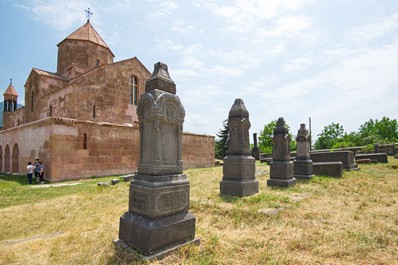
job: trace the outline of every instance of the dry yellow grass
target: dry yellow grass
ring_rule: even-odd
[[[161,260],[150,262],[153,264],[398,264],[398,160],[389,157],[390,164],[361,165],[361,171],[345,172],[342,179],[318,177],[309,182],[299,182],[295,187],[288,189],[272,189],[266,187],[269,169],[266,164],[256,164],[257,178],[260,183],[260,193],[246,198],[219,196],[219,183],[222,177],[222,167],[203,169],[194,169],[185,171],[191,182],[191,210],[197,218],[196,236],[202,240],[200,246],[187,246]],[[144,264],[149,262],[141,262],[133,255],[118,250],[112,242],[118,235],[119,217],[128,209],[128,182],[106,187],[97,187],[94,180],[84,182],[80,187],[66,187],[61,189],[70,189],[61,196],[40,200],[29,200],[29,195],[26,202],[0,208],[0,264]],[[269,216],[262,213],[268,209],[280,209],[279,213]],[[62,188],[53,188],[53,193]],[[19,189],[29,189],[22,185]]]

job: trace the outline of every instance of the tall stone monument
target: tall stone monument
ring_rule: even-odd
[[[294,173],[294,177],[297,179],[311,179],[313,176],[313,162],[310,158],[310,144],[308,135],[308,131],[305,126],[305,124],[301,124],[296,138],[297,144],[297,148],[296,157],[294,161],[293,160],[294,165],[293,169]]]
[[[253,142],[252,155],[255,159],[256,160],[260,160],[260,152],[259,148],[257,144],[257,133],[253,133]]]
[[[130,184],[129,201],[129,210],[121,216],[120,221],[118,245],[128,249],[136,250],[150,258],[157,257],[188,243],[199,243],[199,240],[195,240],[195,216],[188,211],[189,207],[190,188],[189,181],[183,173],[181,155],[182,157],[182,136],[185,111],[176,92],[176,85],[169,75],[167,65],[160,62],[156,64],[151,78],[147,80],[145,90],[138,103],[137,110],[140,134],[140,146],[138,170],[137,174]]]
[[[224,163],[223,168],[223,178],[220,184],[220,193],[226,195],[240,196],[240,197],[252,195],[259,192],[259,187],[258,182],[255,178],[255,160],[251,154],[249,138],[249,129],[251,125],[249,119],[249,114],[242,99],[236,99],[229,113],[228,125],[229,129],[229,137],[227,153],[226,157],[223,159]]]
[[[270,179],[267,180],[267,185],[270,186],[283,187],[287,187],[295,185],[296,180],[293,176],[293,163],[290,159],[290,142],[291,140],[289,134],[288,129],[283,118],[281,116],[277,122],[276,127],[274,130],[274,136],[272,140],[273,144],[273,156],[272,161],[270,164]]]

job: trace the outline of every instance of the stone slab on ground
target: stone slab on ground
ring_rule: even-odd
[[[364,159],[368,159],[375,160],[378,162],[383,163],[388,163],[388,157],[386,153],[371,153],[367,154],[359,154],[355,155],[355,159],[357,163],[358,160]]]
[[[0,244],[6,245],[10,246],[28,242],[36,240],[45,239],[49,239],[57,237],[65,233],[62,231],[58,231],[53,233],[43,235],[39,235],[28,238],[22,239],[12,240],[8,240],[0,242]]]
[[[314,162],[313,165],[313,173],[316,175],[320,175],[334,177],[342,177],[343,173],[343,163],[339,161],[337,162]]]
[[[28,187],[30,188],[50,188],[57,187],[74,186],[82,184],[79,182],[75,182],[77,183],[68,183],[52,184],[48,184],[34,185]]]

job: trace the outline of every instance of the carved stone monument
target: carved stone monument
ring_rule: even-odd
[[[253,142],[252,155],[255,159],[256,160],[260,160],[260,153],[257,143],[257,133],[253,133]]]
[[[252,195],[259,192],[259,187],[258,182],[255,178],[255,160],[251,154],[249,138],[249,129],[251,125],[249,119],[249,114],[242,99],[236,99],[229,113],[228,125],[229,129],[229,137],[227,153],[226,157],[223,159],[224,163],[223,168],[223,178],[220,184],[220,193],[225,195],[240,196],[240,197]]]
[[[270,164],[270,179],[267,180],[267,186],[287,187],[292,186],[296,184],[296,180],[293,176],[293,163],[290,159],[290,138],[287,127],[283,118],[281,116],[277,122],[276,127],[274,130],[274,136],[272,140],[273,144],[273,156],[272,161]]]
[[[140,148],[138,170],[137,174],[130,183],[129,210],[121,216],[120,221],[118,245],[128,249],[132,249],[144,254],[144,258],[157,257],[188,243],[199,243],[199,240],[194,240],[195,232],[195,216],[188,211],[189,207],[190,188],[189,181],[183,173],[181,155],[182,157],[182,136],[185,111],[176,92],[176,85],[169,75],[167,65],[160,62],[156,64],[151,78],[147,80],[145,94],[141,96],[137,108],[137,113],[139,121],[140,139]]]
[[[296,138],[297,144],[297,148],[296,157],[294,161],[293,160],[294,165],[293,169],[294,173],[294,177],[297,179],[311,179],[313,176],[313,162],[310,158],[310,144],[308,135],[308,131],[305,126],[305,124],[301,124]]]

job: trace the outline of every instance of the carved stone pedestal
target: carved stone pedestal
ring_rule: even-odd
[[[293,162],[289,161],[272,161],[270,164],[270,179],[267,180],[267,186],[288,187],[293,186],[296,184],[296,180],[293,176]]]
[[[255,159],[251,155],[249,137],[249,130],[250,126],[249,117],[249,113],[245,107],[242,99],[236,99],[229,113],[228,128],[229,126],[229,137],[227,155],[223,160],[224,161],[223,170],[223,178],[220,184],[220,194],[225,195],[240,196],[240,197],[252,195],[259,192],[259,187],[258,182],[255,178]]]
[[[276,128],[274,129],[273,146],[273,159],[270,165],[270,179],[267,180],[267,186],[286,187],[292,186],[296,184],[296,180],[293,176],[293,163],[290,159],[290,138],[287,127],[283,118],[282,117],[278,119]]]
[[[258,181],[254,179],[255,173],[255,159],[251,156],[227,155],[224,159],[223,175],[224,175],[222,180],[220,183],[220,193],[235,196],[243,197],[252,195],[259,192],[259,186]]]
[[[190,190],[189,181],[182,171],[182,126],[185,115],[184,109],[176,93],[175,84],[168,75],[167,65],[157,62],[153,75],[146,83],[146,92],[139,100],[137,108],[140,130],[140,154],[137,174],[131,182],[129,196],[129,210],[120,217],[119,238],[116,242],[117,245],[140,254],[145,259],[158,258],[183,245],[190,243],[198,244],[200,240],[195,240],[195,216],[189,212],[189,202]]]

